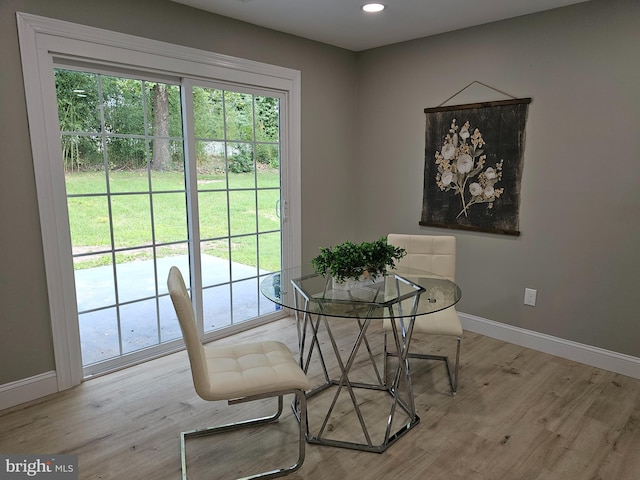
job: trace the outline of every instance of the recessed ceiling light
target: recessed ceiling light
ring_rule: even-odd
[[[379,12],[385,9],[386,7],[387,6],[381,3],[367,3],[362,6],[362,10],[369,13],[374,13]]]

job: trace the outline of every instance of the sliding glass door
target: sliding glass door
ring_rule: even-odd
[[[199,238],[199,259],[202,266],[202,297],[204,328],[207,332],[249,320],[274,311],[273,304],[264,301],[258,292],[260,275],[281,268],[280,180],[280,99],[273,96],[228,90],[211,84],[191,85],[190,92],[193,103],[193,148],[195,152],[195,184],[192,189],[197,193],[198,213],[198,231],[193,234]]]
[[[116,75],[107,69],[79,68],[57,65],[55,72],[59,124],[73,262],[82,359],[85,376],[106,371],[176,348],[181,335],[165,285],[169,267],[178,266],[190,287],[201,332],[212,335],[273,313],[276,307],[258,294],[261,275],[281,268],[282,235],[281,208],[281,93],[242,86],[145,75],[119,71]]]

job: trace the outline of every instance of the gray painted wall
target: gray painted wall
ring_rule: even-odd
[[[454,231],[459,241],[458,280],[465,292],[459,311],[639,357],[640,338],[633,294],[640,257],[638,136],[634,127],[640,115],[639,76],[636,47],[640,44],[640,3],[636,0],[598,0],[558,10],[369,51],[357,54],[198,11],[163,0],[112,1],[36,0],[3,0],[0,4],[0,215],[0,385],[52,370],[54,366],[39,221],[15,17],[15,11],[32,13],[302,70],[302,169],[303,257],[308,260],[316,254],[318,246],[333,244],[346,238],[364,240],[392,232],[443,234],[451,231],[419,227],[424,155],[424,108],[436,105],[475,79],[517,96],[533,98],[529,114],[521,203],[520,238]],[[455,103],[501,99],[489,91],[473,88]],[[538,307],[522,306],[523,287],[538,288]],[[350,210],[343,207],[355,195],[361,199]]]
[[[455,234],[458,240],[457,280],[464,289],[459,311],[573,341],[640,357],[640,317],[637,306],[640,262],[640,145],[637,128],[640,117],[640,64],[637,60],[640,43],[640,1],[596,1],[364,52],[358,56],[358,160],[357,191],[381,190],[384,196],[370,196],[366,204],[361,204],[357,215],[358,235],[371,238],[388,233]],[[423,191],[425,107],[436,107],[475,79],[517,97],[532,97],[527,124],[521,200],[520,237],[419,227]],[[446,105],[496,100],[509,98],[476,84]],[[524,287],[538,289],[537,307],[523,306]]]

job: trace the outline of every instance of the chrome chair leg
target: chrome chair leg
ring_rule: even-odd
[[[303,464],[305,457],[305,450],[307,430],[308,430],[307,423],[306,400],[305,392],[298,390],[280,392],[278,396],[278,409],[273,415],[217,426],[208,428],[198,429],[182,432],[180,435],[180,439],[182,474],[182,480],[187,480],[186,449],[186,440],[189,438],[212,435],[237,430],[243,428],[263,425],[277,421],[283,410],[283,395],[290,393],[294,393],[296,397],[294,401],[298,406],[298,410],[295,417],[299,421],[298,450],[298,457],[295,463],[288,467],[256,474],[247,477],[243,477],[243,480],[255,479],[267,479],[274,478],[286,475],[299,469]],[[229,404],[242,403],[272,396],[258,396],[229,401]]]
[[[452,370],[448,356],[440,355],[434,355],[414,353],[409,353],[407,358],[414,358],[430,360],[436,360],[445,362],[450,383],[452,395],[457,395],[458,380],[461,337],[457,337],[457,343],[455,364],[452,372]],[[394,353],[387,350],[387,334],[385,331],[384,336],[384,380],[386,385],[387,373],[387,356],[396,356]]]

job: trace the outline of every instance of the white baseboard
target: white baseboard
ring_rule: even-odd
[[[57,376],[55,371],[50,371],[31,377],[2,385],[0,385],[0,410],[4,409],[58,392]]]
[[[640,379],[640,358],[611,351],[516,327],[475,316],[459,312],[459,316],[464,329],[490,337],[553,355],[638,379]]]

